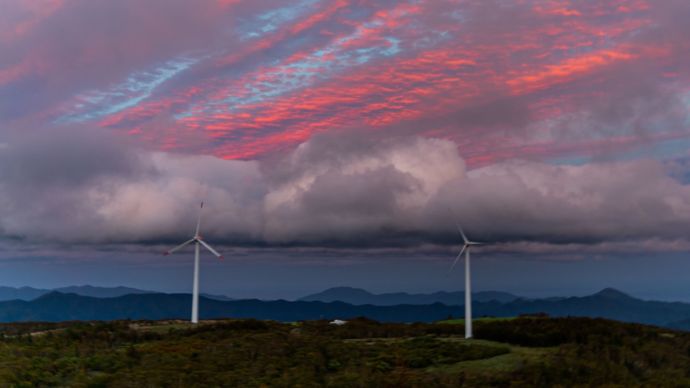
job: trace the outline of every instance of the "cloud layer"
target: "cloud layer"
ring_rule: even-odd
[[[208,201],[204,233],[221,244],[249,247],[293,247],[297,249],[442,249],[458,242],[454,224],[460,221],[475,239],[500,242],[497,251],[513,249],[528,252],[570,251],[591,245],[614,251],[643,247],[653,250],[678,250],[688,246],[689,206],[690,93],[687,70],[690,66],[690,1],[607,0],[603,1],[305,0],[292,1],[176,0],[6,0],[0,13],[0,236],[33,243],[117,245],[172,243],[191,234],[200,199]]]
[[[219,244],[239,246],[281,246],[335,248],[414,248],[457,244],[456,222],[462,223],[469,234],[479,239],[512,245],[516,250],[529,251],[544,245],[570,250],[566,244],[636,244],[657,250],[670,249],[687,243],[690,226],[690,187],[669,176],[666,166],[657,161],[604,162],[577,166],[555,165],[528,161],[512,160],[468,171],[453,141],[415,137],[390,138],[375,142],[350,135],[315,137],[284,156],[263,162],[222,160],[214,157],[152,152],[125,144],[110,134],[79,129],[64,130],[58,142],[43,136],[25,135],[9,139],[0,154],[0,229],[3,237],[37,243],[94,244],[170,243],[192,234],[200,199],[206,199],[203,234]]]

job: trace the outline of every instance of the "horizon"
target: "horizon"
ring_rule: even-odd
[[[226,260],[202,252],[200,292],[242,298],[295,298],[342,284],[375,292],[428,292],[463,289],[463,265],[448,271],[463,242],[455,224],[461,224],[470,239],[490,243],[471,252],[473,291],[494,290],[530,297],[589,295],[609,286],[643,299],[690,302],[690,112],[690,23],[690,1],[653,2],[641,0],[585,2],[407,0],[367,2],[309,0],[250,2],[219,0],[200,1],[64,0],[41,3],[11,0],[0,7],[0,285],[52,288],[77,284],[119,285],[170,292],[192,291],[193,250],[189,247],[168,257],[161,254],[193,236],[200,202],[204,202],[201,234]]]
[[[224,296],[235,300],[254,299],[265,301],[282,300],[297,301],[301,298],[336,289],[343,289],[364,291],[372,295],[399,294],[422,295],[428,295],[436,293],[461,293],[465,291],[462,287],[455,289],[421,289],[417,291],[403,290],[389,290],[375,291],[362,287],[356,287],[348,285],[334,285],[326,288],[318,289],[301,294],[296,293],[289,297],[279,294],[275,294],[259,297],[247,295],[239,297],[222,293],[200,292],[201,296],[207,295]],[[605,287],[589,291],[582,291],[570,294],[550,294],[539,291],[535,293],[519,293],[502,289],[473,289],[471,294],[491,292],[507,293],[521,298],[534,299],[544,299],[562,297],[580,297],[591,296],[609,290],[617,291],[634,298],[646,301],[673,302],[690,303],[690,300],[678,299],[668,299],[649,297],[633,293],[614,287]],[[0,288],[5,287],[18,290],[27,288],[37,290],[56,291],[62,293],[64,288],[91,288],[114,289],[122,288],[154,293],[177,294],[190,294],[191,290],[169,290],[139,287],[123,284],[107,284],[103,285],[85,284],[69,284],[53,287],[37,287],[29,285],[11,286],[0,284]]]
[[[250,299],[267,300],[265,301],[278,300],[297,301],[305,297],[315,295],[335,290],[361,291],[374,296],[398,294],[417,295],[431,295],[437,293],[462,293],[465,289],[449,290],[421,291],[417,292],[405,291],[385,291],[375,292],[359,287],[354,287],[346,285],[338,285],[296,297],[286,299],[281,297],[267,298],[254,298],[250,297],[242,298],[235,298],[230,295],[207,293],[202,292],[201,295],[222,296],[237,300]],[[9,288],[17,290],[25,289],[42,290],[52,292],[65,293],[65,289],[83,288],[108,290],[117,289],[128,289],[137,292],[169,294],[190,294],[190,292],[180,291],[168,291],[152,289],[147,289],[124,285],[103,285],[81,284],[68,285],[50,288],[43,288],[26,285],[22,286],[14,286],[0,285],[0,288]],[[545,299],[557,297],[579,297],[595,295],[603,292],[610,291],[619,292],[637,299],[646,300],[652,300],[635,296],[623,290],[620,290],[613,287],[606,287],[597,291],[580,295],[545,295],[537,297],[528,297],[524,295],[518,295],[509,291],[493,289],[479,290],[473,290],[472,293],[504,293],[513,295],[519,298],[538,299]],[[662,301],[665,302],[675,302],[673,301]]]

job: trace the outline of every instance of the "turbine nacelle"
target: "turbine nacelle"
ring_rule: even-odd
[[[453,262],[450,268],[451,271],[455,266],[461,257],[463,253],[467,250],[469,251],[470,247],[473,246],[481,245],[485,245],[485,243],[481,242],[470,241],[466,236],[463,230],[459,224],[457,224],[457,227],[459,232],[463,239],[463,245],[461,250]]]
[[[179,250],[192,243],[197,243],[201,245],[218,258],[222,260],[225,258],[207,243],[199,237],[195,237],[181,244],[170,250],[163,252],[163,255],[167,256]]]

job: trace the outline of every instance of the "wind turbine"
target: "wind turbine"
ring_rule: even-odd
[[[203,201],[201,203],[198,220],[195,233],[193,238],[165,252],[164,255],[169,255],[179,250],[192,243],[196,244],[195,245],[194,276],[193,281],[193,293],[192,304],[191,323],[198,324],[199,284],[199,262],[200,246],[202,246],[214,255],[220,259],[224,257],[203,240],[199,233],[200,229],[201,216],[201,212],[203,208]]]
[[[453,269],[461,257],[463,252],[465,252],[465,338],[468,339],[473,337],[472,330],[472,317],[471,294],[470,258],[470,250],[472,245],[481,245],[484,243],[469,241],[458,223],[457,227],[463,239],[464,244],[460,252],[455,259],[450,269]]]

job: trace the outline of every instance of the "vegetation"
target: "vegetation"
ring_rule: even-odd
[[[463,340],[463,324],[386,324],[364,319],[353,320],[342,326],[329,325],[327,321],[309,321],[287,324],[268,321],[246,320],[207,321],[195,327],[180,321],[140,321],[0,324],[0,386],[146,387],[235,386],[252,387],[273,386],[330,387],[509,386],[584,386],[601,385],[624,386],[690,386],[690,334],[640,325],[585,318],[524,318],[508,320],[480,319],[475,325],[476,340]]]
[[[477,318],[474,318],[473,322],[480,322],[501,321],[507,321],[515,319],[515,317],[481,317]],[[443,324],[464,324],[464,319],[447,319],[445,320],[439,321],[436,323]]]

